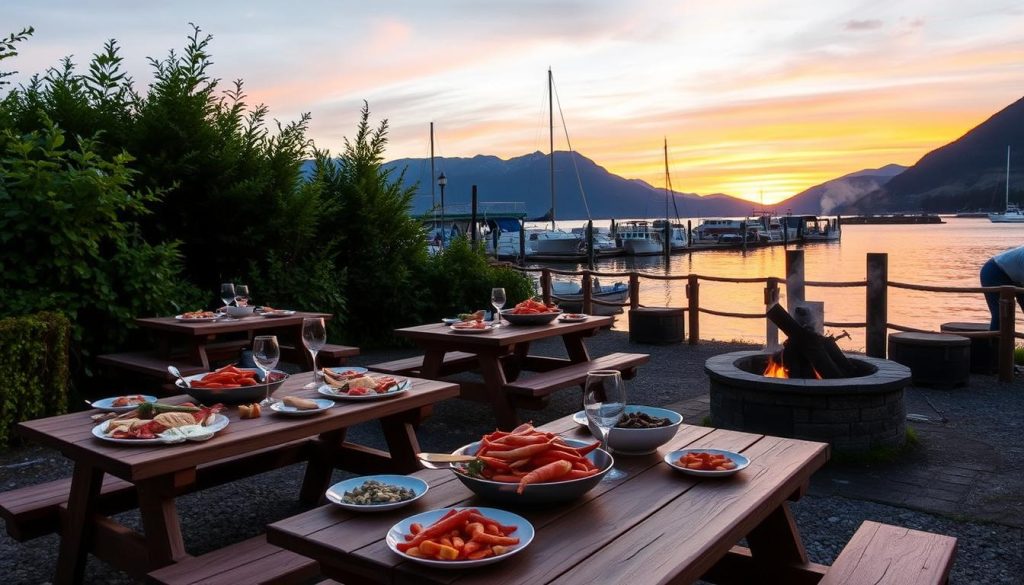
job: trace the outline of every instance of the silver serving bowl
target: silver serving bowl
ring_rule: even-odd
[[[550,323],[564,312],[561,310],[550,311],[545,313],[517,314],[512,313],[513,309],[507,309],[500,312],[502,319],[507,320],[510,324],[517,325],[540,325]]]
[[[461,482],[480,497],[491,501],[512,504],[541,504],[568,501],[578,498],[598,484],[612,467],[614,462],[613,456],[598,447],[586,455],[601,471],[589,477],[566,481],[531,484],[527,485],[522,494],[515,493],[519,484],[494,481],[471,477],[456,470],[455,474]],[[453,454],[463,454],[472,455],[478,450],[480,443],[475,442],[455,450]],[[566,443],[574,447],[584,447],[590,442],[565,439]]]
[[[251,386],[244,386],[236,388],[207,388],[185,387],[180,379],[175,381],[177,387],[202,404],[209,405],[218,403],[227,404],[247,404],[259,402],[267,396],[268,384],[262,383]],[[280,370],[271,370],[269,374],[270,378],[269,391],[271,395],[280,387],[290,375]],[[200,379],[208,374],[198,374],[184,377],[191,383]],[[242,370],[255,371],[257,379],[261,379],[262,374],[258,369],[248,368],[238,368]]]
[[[626,413],[642,412],[654,417],[670,419],[670,424],[666,426],[649,428],[626,428],[614,427],[610,430],[607,445],[613,452],[625,455],[635,455],[651,453],[674,437],[682,422],[682,415],[674,411],[657,407],[634,405],[627,405]],[[599,437],[599,430],[588,422],[588,426],[595,437]]]

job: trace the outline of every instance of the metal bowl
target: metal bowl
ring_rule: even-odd
[[[550,323],[564,312],[560,309],[544,313],[516,314],[512,313],[513,309],[501,310],[501,316],[511,324],[516,325],[540,325]]]
[[[674,411],[657,407],[633,405],[627,405],[625,413],[643,412],[651,416],[670,419],[671,423],[667,426],[650,428],[627,428],[613,427],[610,431],[607,445],[613,452],[625,455],[635,455],[651,453],[674,437],[680,426],[683,419],[682,415]],[[595,437],[599,436],[599,430],[588,422],[591,432]]]
[[[567,501],[578,498],[598,484],[612,467],[614,462],[613,456],[598,447],[586,455],[601,471],[589,477],[567,481],[530,484],[526,486],[522,494],[515,493],[519,484],[493,481],[468,476],[456,470],[455,474],[461,482],[480,497],[491,501],[512,504],[542,504]],[[455,450],[455,454],[475,454],[481,443],[475,442]],[[574,447],[582,447],[591,443],[565,438],[566,443]]]
[[[247,404],[259,402],[267,396],[268,384],[264,383],[236,388],[207,388],[185,387],[180,379],[175,381],[177,387],[202,404],[209,405],[218,403],[227,404]],[[273,394],[284,382],[290,376],[281,370],[270,370],[269,394]],[[190,383],[199,379],[208,374],[198,374],[185,377]],[[255,371],[257,379],[262,379],[262,374],[258,369],[248,368],[239,368],[243,370]]]
[[[239,318],[248,317],[254,315],[255,307],[249,306],[244,306],[240,307],[234,306],[227,306],[224,311],[232,317]]]

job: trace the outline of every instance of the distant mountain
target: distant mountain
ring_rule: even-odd
[[[628,179],[615,175],[579,153],[555,151],[556,219],[587,219],[587,214],[580,188],[582,183],[591,216],[596,219],[617,218],[659,217],[665,214],[665,191],[640,180]],[[540,152],[504,160],[493,156],[478,155],[471,158],[435,158],[435,175],[443,172],[447,179],[445,205],[470,202],[472,185],[477,185],[480,201],[524,202],[530,217],[541,216],[551,208],[549,156]],[[700,197],[695,194],[673,192],[680,217],[745,216],[751,212],[753,203],[722,194]],[[434,199],[440,205],[440,191],[431,175],[429,158],[406,158],[388,162],[384,165],[396,177],[404,170],[403,185],[417,188],[413,213],[426,212],[432,205],[431,184],[434,184]],[[670,203],[670,215],[676,215]]]
[[[854,172],[809,188],[775,206],[779,211],[786,210],[794,214],[805,214],[826,215],[833,214],[836,208],[855,201],[867,194],[876,190],[904,171],[907,167],[895,164],[890,164],[877,169],[867,169]]]
[[[994,115],[953,142],[930,152],[909,168],[878,188],[852,202],[840,205],[838,210],[844,214],[895,211],[953,212],[965,209],[1003,209],[1005,199],[1007,146],[1012,147],[1010,183],[1010,201],[1020,201],[1024,196],[1024,97]]]

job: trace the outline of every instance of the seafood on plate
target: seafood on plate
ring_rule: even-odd
[[[374,377],[366,373],[346,372],[340,374],[325,367],[322,371],[327,384],[338,391],[351,395],[384,394],[394,389],[398,383],[397,379],[388,375]]]
[[[147,403],[124,417],[110,420],[104,431],[107,436],[118,439],[153,439],[169,429],[190,426],[208,426],[223,407],[219,404],[211,407],[197,407],[189,403],[174,405]]]

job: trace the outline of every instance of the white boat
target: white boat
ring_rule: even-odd
[[[1010,158],[1011,148],[1008,144],[1007,149],[1006,178],[1005,181],[1005,212],[987,214],[991,223],[1024,223],[1024,210],[1022,210],[1015,204],[1009,202],[1009,186]]]
[[[630,221],[617,224],[616,239],[621,242],[621,247],[627,255],[640,256],[655,255],[663,253],[663,246],[660,234],[646,221]]]
[[[738,242],[743,241],[740,235],[744,224],[741,220],[717,218],[710,218],[702,220],[694,230],[694,243],[705,244],[725,243],[720,241],[723,235],[734,236],[736,238],[727,238],[725,240],[734,239]]]
[[[527,229],[526,233],[527,239],[527,257],[561,258],[576,259],[584,254],[582,240],[575,234],[559,230],[539,229]]]
[[[673,222],[669,222],[660,219],[654,221],[652,225],[654,230],[662,237],[664,237],[665,224],[669,223],[670,227],[669,236],[670,252],[683,252],[688,246],[686,232],[686,228],[681,223]]]
[[[572,282],[552,281],[552,295],[558,297],[557,302],[560,308],[567,312],[581,312],[583,295],[581,285]],[[601,285],[595,277],[592,281],[592,298],[606,302],[623,303],[628,299],[629,292],[627,283],[617,282],[612,285]],[[610,315],[623,313],[622,307],[616,306],[610,306],[594,303],[590,314],[597,315]]]
[[[620,255],[624,252],[618,245],[610,228],[603,228],[595,226],[593,229],[593,244],[595,255],[602,257],[610,257]],[[572,233],[577,235],[583,241],[584,249],[586,245],[586,227],[572,228]]]

